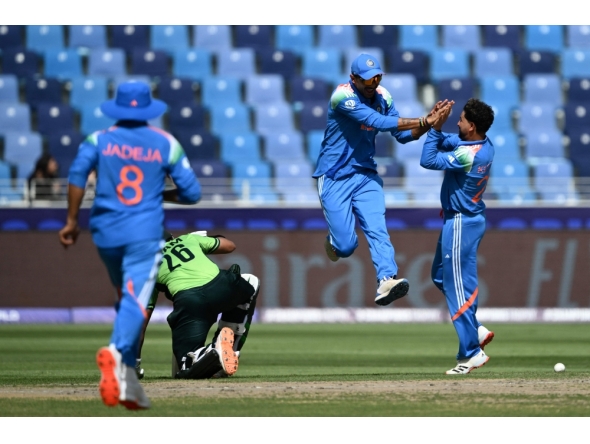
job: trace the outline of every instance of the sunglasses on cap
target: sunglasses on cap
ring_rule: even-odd
[[[382,74],[379,74],[367,80],[363,79],[363,78],[357,75],[353,76],[356,78],[360,80],[360,82],[367,86],[369,86],[375,83],[380,83],[380,82],[382,79]]]

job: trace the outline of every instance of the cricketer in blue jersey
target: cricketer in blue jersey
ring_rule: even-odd
[[[450,315],[459,339],[459,348],[456,367],[445,373],[450,374],[466,374],[476,368],[483,366],[489,359],[483,349],[495,336],[478,321],[476,316],[478,296],[477,251],[486,229],[485,205],[482,196],[486,188],[494,156],[494,146],[486,135],[494,120],[492,107],[474,98],[468,100],[462,111],[458,124],[459,134],[441,133],[441,127],[450,115],[450,108],[435,119],[424,144],[420,164],[424,168],[434,170],[445,170],[440,195],[444,223],[438,241],[431,272],[432,280],[445,296]]]
[[[125,82],[118,87],[115,99],[104,102],[101,106],[103,114],[118,120],[113,127],[90,134],[81,145],[69,171],[67,222],[58,235],[65,248],[75,243],[79,234],[78,216],[89,174],[96,171],[96,194],[90,214],[90,228],[94,242],[111,280],[118,293],[117,311],[109,347],[102,347],[97,354],[97,362],[102,375],[99,387],[103,402],[110,407],[120,403],[129,409],[149,408],[150,403],[137,378],[135,367],[141,333],[146,316],[145,310],[155,283],[158,267],[162,257],[164,222],[163,201],[197,203],[201,196],[201,188],[181,146],[174,137],[162,130],[148,125],[147,121],[164,113],[167,104],[151,97],[149,85],[142,82]],[[172,190],[165,190],[167,175],[172,179],[176,187]]]
[[[358,239],[355,230],[355,215],[367,239],[372,260],[377,276],[378,286],[375,303],[384,306],[406,295],[409,289],[409,282],[403,278],[397,279],[398,269],[394,256],[395,252],[386,227],[385,216],[385,203],[382,180],[377,173],[377,165],[374,159],[376,134],[380,131],[391,133],[400,144],[417,139],[429,129],[431,120],[447,106],[446,101],[437,103],[427,116],[416,118],[401,118],[389,92],[379,85],[383,74],[377,58],[367,54],[361,54],[351,64],[350,82],[337,86],[330,99],[327,118],[327,125],[313,178],[317,179],[318,193],[329,231],[323,247],[332,262],[350,256],[358,246]]]

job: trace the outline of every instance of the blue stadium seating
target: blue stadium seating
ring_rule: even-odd
[[[524,25],[524,48],[528,50],[547,51],[557,53],[561,52],[564,48],[564,25]]]
[[[318,33],[318,41],[317,46],[320,48],[333,48],[343,50],[353,47],[358,47],[358,40],[356,26],[352,25],[316,25]]]
[[[196,103],[195,96],[195,83],[191,78],[173,77],[162,77],[157,85],[157,97],[165,102],[168,106],[187,104],[192,104]]]
[[[399,43],[398,47],[403,50],[416,50],[428,52],[439,48],[438,25],[399,25]]]
[[[100,103],[96,103],[94,104],[89,102],[83,105],[82,109],[80,111],[80,131],[84,137],[92,133],[99,130],[105,129],[111,126],[115,123],[115,120],[104,115],[100,109]]]
[[[332,84],[332,82],[340,77],[342,73],[342,68],[341,64],[342,60],[342,54],[340,50],[332,48],[312,48],[304,51],[301,57],[301,75],[308,77],[315,77],[320,78]]]
[[[313,171],[309,162],[304,159],[299,160],[281,161],[274,163],[275,189],[290,201],[301,202],[318,202],[319,200],[314,180],[311,176]]]
[[[509,76],[486,76],[480,78],[480,99],[491,105],[498,105],[505,106],[511,109],[519,107],[521,101],[520,96],[520,83],[518,79],[514,74]]]
[[[561,84],[561,78],[556,74],[530,74],[525,76],[522,83],[523,87],[523,103],[533,104],[534,103],[548,103],[557,106],[561,105],[563,102],[563,92]]]
[[[36,107],[37,127],[37,132],[38,132],[45,136],[49,135],[55,132],[60,132],[66,130],[74,130],[75,120],[75,114],[73,108],[68,104],[60,103],[41,103]]]
[[[490,179],[488,185],[488,190],[492,191],[499,194],[504,193],[519,193],[524,196],[529,195],[533,192],[530,182],[529,173],[529,167],[524,160],[516,159],[499,159],[494,162],[490,171]],[[513,198],[506,196],[509,201]]]
[[[239,78],[224,76],[215,76],[213,77],[205,78],[201,85],[201,100],[204,106],[208,107],[225,105],[242,104],[242,95],[241,88],[242,82]]]
[[[505,47],[515,51],[521,49],[521,27],[518,25],[482,25],[483,35],[484,36],[483,41],[484,46],[491,47]]]
[[[296,130],[284,131],[269,132],[264,138],[264,158],[272,162],[307,159],[304,146],[304,139],[302,133]]]
[[[269,25],[235,25],[235,47],[240,48],[244,47],[256,50],[269,49],[273,49],[273,26]]]
[[[68,47],[77,49],[83,54],[87,53],[89,48],[104,48],[108,47],[107,28],[105,25],[69,25],[68,30],[69,30]]]
[[[431,51],[430,78],[432,81],[437,82],[444,79],[455,78],[465,78],[470,77],[471,73],[470,71],[469,54],[467,51],[460,49],[440,49]]]
[[[579,103],[586,104],[590,103],[590,77],[585,78],[574,78],[570,79],[568,83],[567,94],[567,103]]]
[[[590,49],[590,26],[586,25],[566,25],[566,44],[567,48],[574,49]]]
[[[14,74],[20,79],[31,77],[38,75],[40,71],[39,69],[40,61],[42,57],[33,51],[27,50],[20,48],[9,48],[2,51],[2,74]]]
[[[404,167],[405,177],[404,190],[412,194],[413,200],[429,204],[440,204],[440,188],[442,183],[443,175],[442,171],[426,169],[420,166],[416,158],[411,158],[401,160]]]
[[[24,25],[0,25],[0,52],[10,48],[20,48],[24,47],[25,41],[24,36],[25,32],[24,29]]]
[[[145,75],[158,78],[169,76],[169,61],[168,54],[165,50],[142,49],[135,49],[131,52],[130,74],[135,75]]]
[[[103,75],[109,77],[113,77],[119,75],[127,75],[126,62],[126,55],[124,49],[113,47],[111,48],[94,48],[89,51],[87,73],[89,75]]]
[[[494,120],[492,128],[496,131],[514,130],[513,115],[513,106],[504,103],[498,102],[497,103],[491,102],[491,105],[494,112]]]
[[[31,132],[31,111],[29,105],[27,104],[15,102],[0,102],[0,135],[10,131]]]
[[[275,28],[276,39],[275,44],[276,49],[290,51],[300,56],[301,56],[306,49],[312,49],[315,45],[314,27],[311,25],[277,25]]]
[[[391,49],[397,47],[398,43],[398,25],[358,25],[359,35],[359,45],[362,47],[378,47],[385,53]]]
[[[218,147],[218,139],[206,129],[203,128],[199,129],[190,128],[188,129],[178,129],[172,132],[175,137],[182,146],[189,161],[200,160],[219,160]]]
[[[472,78],[468,77],[466,78],[452,78],[440,80],[437,86],[438,93],[437,100],[442,100],[447,99],[456,101],[454,106],[461,110],[469,98],[475,97],[476,81]]]
[[[149,35],[150,28],[149,25],[110,25],[111,37],[111,48],[115,48],[123,50],[126,53],[130,53],[137,48],[149,48],[150,44]]]
[[[304,133],[314,130],[325,130],[327,122],[327,108],[328,104],[324,101],[304,102],[304,103],[298,115],[299,123],[299,129]]]
[[[231,163],[232,177],[232,187],[235,193],[243,196],[247,189],[249,193],[249,199],[258,202],[276,203],[279,199],[272,185],[272,172],[271,165],[265,161],[257,160],[259,161],[237,162]],[[244,188],[246,184],[244,182],[248,182],[248,188]]]
[[[234,76],[243,80],[248,77],[256,74],[256,62],[255,53],[252,48],[235,48],[228,51],[221,51],[217,52],[217,75],[222,76]]]
[[[150,25],[150,48],[153,50],[159,50],[170,54],[175,51],[180,50],[185,50],[189,48],[189,36],[188,27],[185,25]]]
[[[400,102],[419,101],[417,81],[415,76],[411,74],[386,74],[381,81],[381,86],[388,90],[395,102],[402,101]]]
[[[569,159],[551,159],[553,160],[541,163],[533,167],[532,175],[534,188],[540,195],[543,201],[558,203],[563,203],[577,201],[578,197],[575,188],[573,178],[573,168]]]
[[[82,62],[82,58],[76,49],[50,49],[45,51],[44,60],[44,76],[50,78],[56,78],[60,80],[68,80],[83,75]]]
[[[553,130],[558,130],[555,113],[556,109],[556,106],[552,104],[534,103],[523,103],[520,108],[520,117],[518,123],[518,129],[521,134],[527,134],[533,132]]]
[[[205,121],[206,113],[204,108],[202,105],[195,103],[183,103],[181,104],[171,104],[168,109],[167,115],[168,119],[168,128],[173,134],[177,131],[203,129],[205,128]]]
[[[474,63],[473,70],[474,76],[480,78],[486,76],[510,76],[514,74],[514,60],[512,51],[508,48],[482,48],[474,53]]]
[[[57,161],[59,165],[59,178],[67,178],[70,166],[78,151],[78,147],[83,140],[83,136],[76,130],[55,131],[47,136],[47,149]]]
[[[400,162],[403,162],[408,159],[412,159],[419,164],[419,159],[421,155],[424,143],[423,139],[416,140],[410,141],[404,144],[400,143],[395,140],[393,141],[394,153],[394,158]]]
[[[387,66],[387,73],[405,73],[414,75],[419,84],[423,84],[429,81],[429,68],[430,58],[428,53],[420,50],[398,50],[397,48],[393,48],[387,55],[386,60],[390,60]]]
[[[590,102],[585,103],[567,102],[563,109],[565,120],[564,129],[566,133],[580,129],[586,128],[590,128]]]
[[[569,80],[573,78],[588,77],[590,76],[590,48],[588,49],[566,49],[561,54],[561,75],[564,80]]]
[[[276,103],[261,104],[254,107],[254,127],[257,132],[263,136],[265,136],[273,132],[293,131],[295,128],[294,116],[291,106],[285,102],[278,102]]]
[[[192,47],[203,48],[213,51],[225,51],[230,50],[233,46],[233,42],[231,28],[229,25],[193,25],[193,29],[192,36],[193,36]]]
[[[375,138],[375,158],[392,158],[394,150],[394,141],[393,137],[390,133],[386,132],[378,132]]]
[[[4,133],[4,160],[12,165],[16,166],[16,178],[27,178],[32,171],[38,157],[42,154],[43,148],[43,142],[40,134],[33,132],[27,132],[12,131]]]
[[[585,177],[590,177],[590,131],[588,126],[581,128],[573,129],[568,131],[569,145],[568,147],[569,157],[575,169],[576,176]]]
[[[220,136],[229,132],[234,132],[251,131],[252,129],[250,111],[248,107],[239,103],[233,104],[223,104],[210,107],[210,130],[215,136]]]
[[[238,132],[234,131],[223,134],[219,137],[220,143],[220,159],[228,164],[240,162],[258,161],[262,159],[260,137],[256,132],[248,131]]]
[[[52,78],[28,78],[25,82],[25,98],[27,103],[34,109],[39,103],[52,103],[57,104],[62,103],[63,85],[59,80]]]
[[[301,102],[312,101],[319,101],[321,100],[328,101],[331,93],[331,89],[329,89],[329,83],[323,79],[311,77],[296,76],[292,78],[289,83],[290,98],[290,102],[300,108]]]
[[[19,87],[18,78],[13,74],[0,74],[0,102],[19,102]]]
[[[248,77],[245,81],[245,103],[249,105],[254,106],[265,104],[272,104],[276,103],[281,104],[286,104],[284,78],[277,74],[259,74]]]
[[[261,74],[277,74],[283,76],[287,81],[298,73],[298,58],[295,53],[287,50],[277,50],[273,48],[258,50],[257,55],[259,61],[260,71]]]
[[[565,152],[562,139],[562,133],[557,130],[548,130],[544,131],[540,130],[533,132],[529,132],[526,137],[525,157],[529,163],[536,163],[535,158],[543,158],[547,157],[556,158],[565,158]]]
[[[177,50],[171,53],[172,63],[172,74],[178,77],[189,78],[194,80],[201,81],[204,79],[213,75],[213,54],[210,49],[202,48],[189,48],[191,49]]]
[[[519,74],[521,79],[528,74],[551,74],[556,72],[557,59],[554,53],[547,51],[536,51],[538,50],[529,51],[523,50],[518,58]]]
[[[311,130],[304,135],[306,141],[307,153],[307,157],[311,163],[315,165],[317,161],[321,148],[322,140],[323,142],[325,128],[323,129]]]
[[[492,142],[495,148],[494,162],[498,160],[502,161],[522,160],[519,137],[514,131],[509,130],[497,131],[493,125],[489,132],[488,130],[487,136]]]
[[[481,49],[481,31],[479,25],[441,25],[442,39],[442,47],[452,49],[462,49],[473,53]]]
[[[63,25],[26,25],[26,48],[29,50],[34,51],[42,55],[45,50],[52,49],[61,49],[65,48],[65,31]]]

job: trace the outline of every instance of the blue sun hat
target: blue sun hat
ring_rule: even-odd
[[[106,115],[117,120],[130,120],[145,121],[156,118],[161,115],[166,111],[167,107],[166,103],[160,100],[152,98],[150,88],[147,83],[139,81],[128,81],[120,84],[117,89],[115,98],[102,103],[100,107],[101,111]]]
[[[384,74],[378,61],[376,58],[368,54],[363,53],[358,56],[352,63],[351,68],[351,73],[354,75],[359,76],[365,80],[371,79],[375,76],[380,74]]]

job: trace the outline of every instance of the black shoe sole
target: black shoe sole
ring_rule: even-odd
[[[409,289],[409,282],[401,282],[392,288],[389,293],[385,296],[375,300],[375,304],[382,306],[386,306],[399,299],[403,297],[408,293]]]

